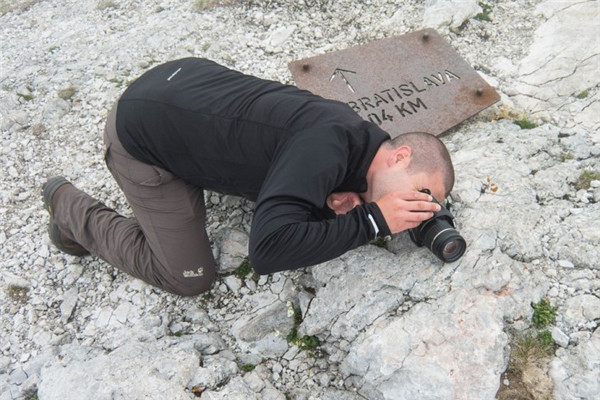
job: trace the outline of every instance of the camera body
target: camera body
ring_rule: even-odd
[[[454,217],[446,207],[440,203],[432,196],[434,202],[441,206],[440,211],[436,212],[433,217],[421,223],[418,227],[407,230],[412,241],[419,247],[424,246],[428,248],[441,260],[445,262],[453,262],[459,259],[464,253],[466,249],[466,241],[455,229]],[[427,188],[420,191],[432,195]]]

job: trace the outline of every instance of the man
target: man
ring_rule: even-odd
[[[388,134],[372,123],[364,121],[345,104],[319,97],[295,87],[242,74],[205,59],[189,58],[166,63],[148,71],[129,87],[109,114],[104,136],[106,147],[105,162],[128,200],[136,218],[125,218],[76,188],[62,177],[51,178],[43,187],[44,202],[50,213],[49,231],[52,242],[61,250],[77,255],[93,253],[120,269],[153,285],[179,295],[194,295],[210,289],[215,279],[215,263],[205,229],[204,189],[244,196],[256,202],[250,237],[249,258],[254,269],[262,274],[313,265],[329,260],[376,238],[415,227],[439,210],[430,195],[418,191],[426,188],[440,200],[446,197],[454,184],[453,168],[445,146],[432,135],[415,133],[401,136],[391,141]]]

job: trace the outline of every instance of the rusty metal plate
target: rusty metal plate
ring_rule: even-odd
[[[292,62],[289,66],[297,86],[324,97],[345,102],[363,118],[378,124],[393,137],[405,132],[420,131],[438,135],[500,100],[498,93],[433,29],[426,29],[395,37],[381,40],[352,48]]]

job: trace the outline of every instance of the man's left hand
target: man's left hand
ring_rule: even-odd
[[[327,198],[326,203],[329,208],[334,211],[336,215],[346,214],[358,205],[362,204],[363,202],[359,195],[354,192],[341,192],[330,194]]]

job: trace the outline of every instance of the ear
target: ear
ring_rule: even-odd
[[[403,164],[406,168],[409,165],[412,154],[412,149],[410,146],[404,145],[393,150],[388,158],[388,166],[390,167],[394,166],[399,163]]]

